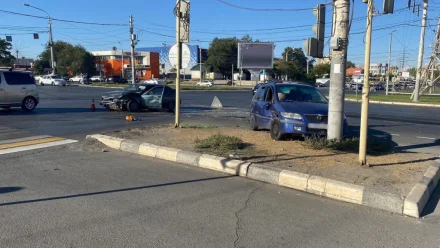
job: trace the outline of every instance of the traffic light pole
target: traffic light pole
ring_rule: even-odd
[[[367,25],[365,41],[365,49],[364,78],[364,82],[362,92],[362,103],[361,120],[360,133],[359,156],[359,160],[362,165],[367,165],[366,156],[367,145],[368,129],[368,123],[369,101],[369,83],[370,63],[371,43],[371,39],[373,20],[373,0],[368,0],[368,6]]]
[[[331,140],[341,141],[343,136],[344,110],[345,83],[348,39],[349,15],[350,2],[349,0],[336,0],[334,3],[334,8],[336,12],[335,16],[336,18],[334,24],[335,26],[334,31],[333,40],[339,39],[340,41],[339,47],[335,49],[333,48],[331,52],[331,73],[329,97],[328,124],[328,139]]]

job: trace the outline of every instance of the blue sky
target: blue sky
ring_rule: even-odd
[[[311,28],[315,20],[311,10],[292,12],[288,11],[258,12],[234,8],[224,4],[217,0],[191,0],[191,43],[200,45],[207,48],[214,37],[225,37],[250,35],[255,39],[276,42],[275,56],[280,57],[284,46],[302,47],[304,39],[314,36]],[[128,24],[129,15],[133,15],[136,30],[139,36],[139,47],[160,46],[164,43],[170,44],[174,43],[174,33],[175,19],[172,12],[176,0],[78,0],[74,1],[60,0],[15,0],[2,2],[0,10],[4,10],[33,15],[44,16],[43,12],[24,6],[25,2],[45,10],[54,18],[78,21],[99,23]],[[420,34],[421,18],[405,8],[408,1],[398,0],[395,4],[395,14],[374,17],[373,29],[380,29],[373,32],[372,55],[371,63],[387,62],[388,55],[389,33],[394,30],[392,66],[401,61],[405,49],[407,65],[415,66],[417,57]],[[129,49],[128,26],[104,26],[69,23],[53,21],[54,40],[61,40],[82,45],[90,51],[109,50],[114,46],[121,47],[118,42],[122,43],[124,49]],[[47,20],[16,15],[0,12],[1,23],[0,28],[1,37],[5,39],[5,34],[13,34],[13,44],[21,56],[36,58],[43,49],[43,45],[48,39],[48,33],[40,33],[40,39],[35,41],[30,33],[47,31]],[[364,35],[366,23],[366,5],[359,0],[355,0],[353,20],[348,53],[349,59],[357,64],[364,64]],[[324,3],[324,0],[224,0],[236,5],[254,8],[291,9],[313,8],[319,3]],[[433,44],[437,20],[440,10],[440,0],[431,1],[428,16],[428,27],[426,32],[425,63],[432,52],[429,45]],[[331,7],[327,5],[327,25],[331,22]],[[377,8],[381,12],[382,0],[375,0]],[[330,32],[330,26],[326,25],[326,38]],[[310,25],[305,27],[297,26]]]

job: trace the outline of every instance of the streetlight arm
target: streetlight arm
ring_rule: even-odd
[[[30,7],[41,11],[45,13],[46,13],[47,17],[51,18],[50,17],[50,16],[48,12],[40,8],[33,6],[29,4],[25,3],[24,6]]]

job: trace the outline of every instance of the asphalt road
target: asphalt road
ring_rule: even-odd
[[[76,87],[39,87],[41,102],[32,114],[25,113],[19,109],[8,111],[0,111],[0,127],[6,127],[6,131],[0,131],[0,139],[8,139],[20,137],[24,135],[52,135],[81,140],[88,134],[106,131],[111,131],[155,124],[169,125],[174,122],[174,114],[163,112],[142,112],[134,115],[142,120],[134,123],[125,121],[126,113],[116,112],[109,112],[98,104],[101,95],[106,92],[115,90],[106,88]],[[440,134],[439,130],[440,124],[439,108],[398,106],[370,104],[370,131],[391,135],[396,143],[412,151],[440,154]],[[208,109],[214,97],[218,97],[228,112],[239,111],[242,116],[246,116],[248,112],[252,95],[250,91],[182,91],[183,114],[182,121],[198,118],[203,119],[205,114],[211,113]],[[346,101],[345,108],[353,134],[359,131],[360,114],[361,104]],[[90,106],[93,98],[97,107],[96,112],[90,112]]]
[[[301,192],[207,170],[111,151],[107,153],[83,151],[76,145],[2,156],[0,171],[0,206],[1,210],[0,247],[204,247],[388,247],[437,248],[439,244],[438,228],[440,224],[440,215],[432,214],[420,220],[400,216],[370,208],[335,201]]]

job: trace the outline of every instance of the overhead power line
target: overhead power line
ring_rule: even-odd
[[[250,11],[265,12],[281,12],[279,11],[286,12],[292,12],[305,11],[312,10],[315,8],[310,8],[292,9],[274,9],[266,8],[268,9],[257,8],[253,8],[242,6],[237,5],[227,2],[223,0],[215,0],[217,1],[234,8]]]
[[[92,25],[111,26],[128,26],[128,24],[117,24],[103,23],[89,22],[77,21],[71,20],[67,20],[55,18],[50,18],[54,21],[65,22],[81,24]],[[4,12],[2,13],[17,15],[30,17],[42,19],[47,19],[47,17],[41,16],[32,15],[21,13],[3,10],[0,10],[0,12]]]

